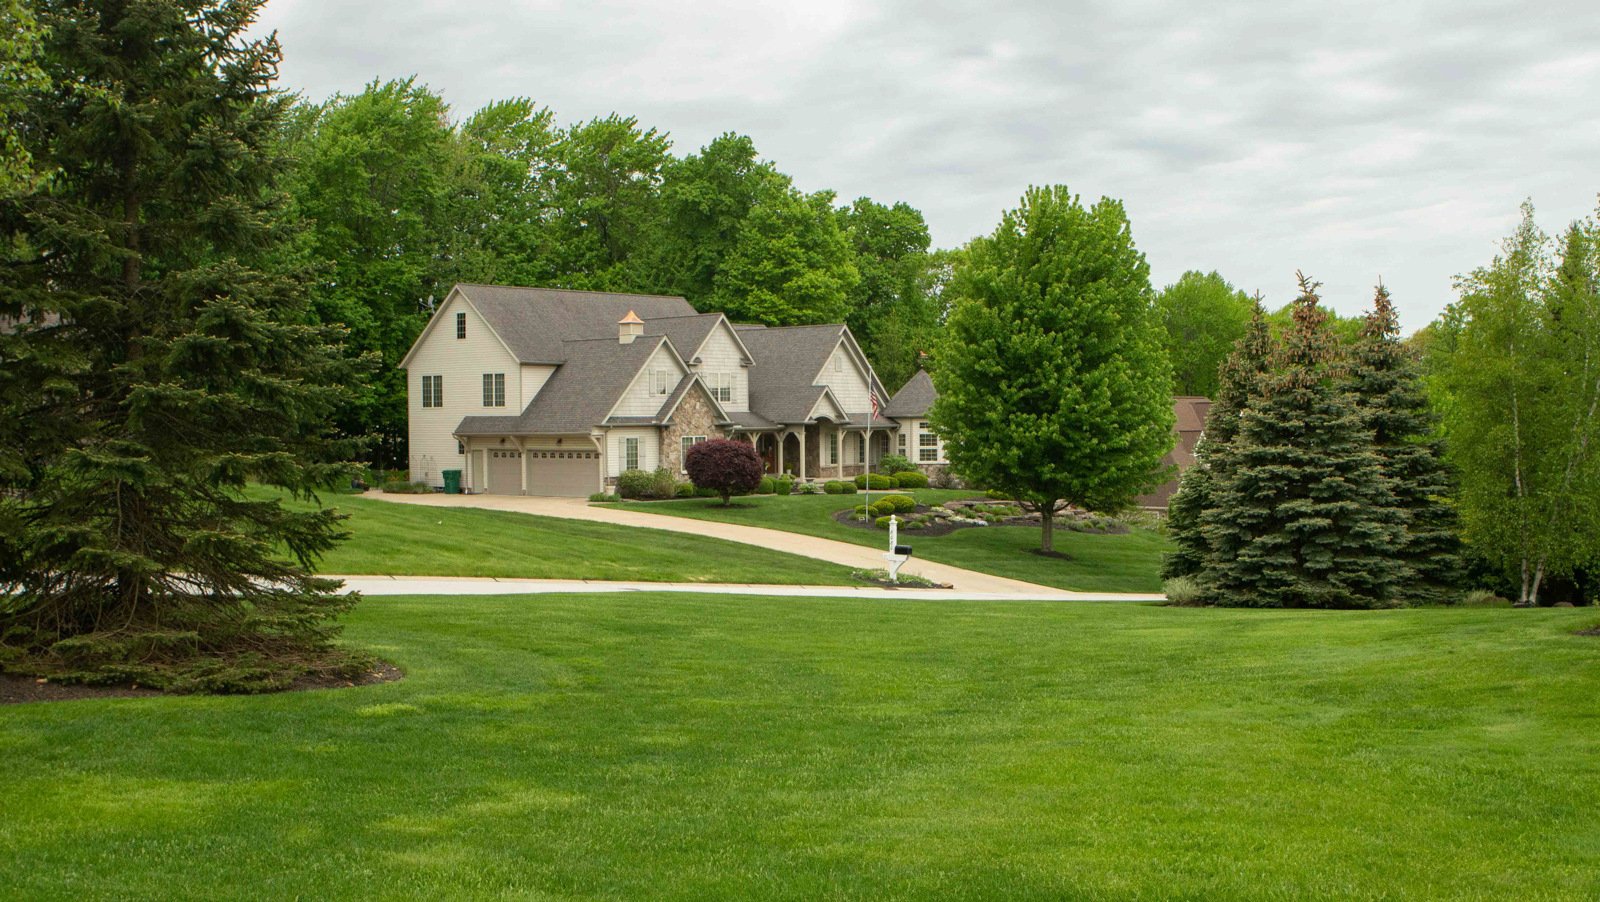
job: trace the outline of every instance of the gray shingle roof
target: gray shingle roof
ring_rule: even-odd
[[[729,411],[728,415],[731,423],[745,430],[760,430],[777,428],[778,424],[752,411]]]
[[[841,324],[771,328],[738,326],[739,334],[756,361],[749,371],[750,409],[761,416],[776,423],[803,423],[824,390],[812,381],[823,367],[843,333]]]
[[[719,313],[707,313],[688,316],[660,317],[659,318],[645,317],[647,324],[647,332],[665,334],[672,342],[675,348],[688,360],[699,348],[723,316]]]
[[[454,286],[463,293],[522,364],[560,364],[569,360],[562,345],[567,341],[608,337],[616,344],[617,322],[631,310],[647,321],[670,318],[699,318],[691,305],[681,297],[465,284]],[[678,348],[685,353],[693,352],[694,348]]]
[[[884,410],[885,415],[892,418],[916,418],[925,417],[929,409],[938,396],[929,374],[924,370],[918,370],[890,400]]]
[[[663,336],[643,336],[628,344],[620,344],[615,337],[562,342],[561,364],[520,416],[470,416],[463,419],[455,432],[467,435],[518,435],[587,433],[604,422],[607,415],[653,353],[665,340]]]

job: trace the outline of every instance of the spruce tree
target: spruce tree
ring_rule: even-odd
[[[1237,340],[1229,356],[1218,369],[1218,390],[1208,411],[1201,439],[1195,450],[1196,460],[1183,477],[1169,504],[1167,531],[1176,548],[1164,559],[1163,578],[1193,576],[1200,571],[1209,549],[1200,526],[1203,512],[1211,507],[1216,468],[1224,461],[1238,430],[1239,419],[1259,381],[1270,366],[1272,341],[1264,309],[1258,296],[1255,300],[1251,319],[1244,335]]]
[[[330,329],[311,325],[302,280],[275,270],[284,245],[275,180],[286,100],[272,88],[279,52],[275,39],[246,36],[259,2],[99,2],[55,0],[35,4],[45,36],[40,60],[50,86],[28,98],[22,133],[35,166],[50,176],[28,192],[0,202],[0,481],[0,665],[9,671],[94,681],[130,681],[176,689],[251,691],[280,687],[311,670],[345,670],[355,662],[332,646],[333,616],[351,604],[333,582],[312,576],[311,561],[342,535],[334,513],[286,509],[269,490],[246,488],[251,480],[304,496],[347,475],[353,448],[330,437],[327,418],[351,378]]]
[[[1386,287],[1378,285],[1372,310],[1366,317],[1359,340],[1351,351],[1350,386],[1372,436],[1383,471],[1391,480],[1396,504],[1408,515],[1404,542],[1393,553],[1411,568],[1414,575],[1396,596],[1414,604],[1445,601],[1460,587],[1461,566],[1457,516],[1449,500],[1454,490],[1435,419],[1423,390],[1416,361],[1399,338],[1399,320]]]
[[[1238,422],[1238,431],[1214,472],[1213,503],[1200,518],[1209,551],[1198,579],[1206,599],[1216,604],[1269,607],[1382,607],[1397,604],[1397,590],[1408,571],[1391,553],[1403,540],[1405,525],[1360,410],[1348,390],[1339,345],[1318,302],[1314,284],[1301,275],[1301,295],[1294,303],[1292,323],[1273,356],[1271,371],[1262,378]]]

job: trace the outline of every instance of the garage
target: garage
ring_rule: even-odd
[[[586,497],[597,490],[599,466],[599,451],[529,450],[527,454],[529,458],[529,495]]]
[[[488,452],[489,456],[488,467],[488,479],[485,491],[492,494],[522,494],[522,486],[520,470],[522,460],[522,452],[514,450],[493,449]]]

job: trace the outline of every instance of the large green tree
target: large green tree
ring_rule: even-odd
[[[35,177],[31,157],[20,130],[25,120],[24,113],[29,103],[30,95],[43,89],[45,76],[39,64],[41,32],[37,18],[26,0],[0,0],[0,197],[28,188]]]
[[[790,186],[765,198],[742,223],[735,242],[723,260],[712,298],[712,309],[724,311],[735,321],[760,323],[772,326],[840,322],[848,315],[850,294],[860,277],[847,239],[839,229],[833,208],[831,191],[805,195]]]
[[[1559,253],[1537,225],[1531,205],[1524,205],[1521,223],[1492,262],[1460,280],[1460,299],[1441,321],[1430,351],[1450,453],[1460,476],[1460,511],[1466,540],[1476,554],[1510,572],[1520,585],[1519,604],[1536,604],[1546,577],[1565,574],[1600,557],[1600,396],[1600,247],[1600,230],[1594,217],[1575,224],[1565,234]]]
[[[1120,509],[1164,478],[1160,460],[1173,444],[1170,378],[1145,259],[1133,243],[1130,226],[1120,202],[1104,198],[1087,208],[1062,185],[1028,190],[1019,208],[1006,212],[994,234],[974,240],[956,269],[949,291],[954,301],[932,375],[939,394],[930,416],[934,427],[943,436],[951,466],[969,480],[1008,492],[1043,514],[1041,551],[1053,552],[1053,517],[1062,504],[1104,511]]]
[[[670,141],[665,134],[639,124],[638,119],[614,114],[564,129],[553,147],[552,196],[553,208],[549,221],[550,270],[561,287],[630,291],[641,290],[640,274],[649,262],[647,245],[659,220],[662,171],[669,158]]]
[[[1392,552],[1404,544],[1404,514],[1394,499],[1392,480],[1384,473],[1362,410],[1349,391],[1342,350],[1315,293],[1316,285],[1302,277],[1291,325],[1275,349],[1270,369],[1258,380],[1226,446],[1208,458],[1212,480],[1210,502],[1199,519],[1208,551],[1198,578],[1207,601],[1223,605],[1271,607],[1384,607],[1400,603],[1399,587],[1410,573]]]
[[[1446,462],[1435,415],[1424,392],[1417,357],[1400,338],[1398,316],[1386,288],[1380,285],[1358,341],[1349,351],[1349,386],[1362,412],[1384,474],[1390,478],[1396,503],[1406,516],[1404,540],[1393,553],[1411,569],[1411,577],[1397,587],[1397,596],[1410,603],[1446,602],[1458,589],[1461,579],[1459,525],[1453,505],[1454,483]]]
[[[1245,331],[1255,305],[1249,296],[1235,288],[1216,272],[1204,273],[1190,270],[1158,293],[1157,301],[1166,333],[1165,345],[1174,373],[1174,394],[1214,398],[1219,386],[1219,369]]]
[[[0,203],[0,312],[12,323],[0,331],[0,601],[0,663],[8,669],[85,680],[128,680],[177,688],[252,690],[278,687],[313,668],[343,667],[348,659],[332,647],[333,617],[351,602],[311,573],[311,559],[341,536],[333,514],[293,512],[244,490],[251,481],[306,494],[345,475],[350,446],[329,436],[330,413],[351,382],[333,330],[312,325],[303,285],[280,271],[284,244],[277,188],[285,102],[272,88],[279,53],[275,39],[248,37],[259,3],[52,0],[35,5],[45,38],[40,61],[51,86],[22,113],[24,149],[50,178]]]
[[[371,355],[381,361],[381,369],[342,402],[335,421],[346,434],[372,437],[372,460],[384,466],[405,466],[406,381],[397,366],[430,314],[428,303],[448,290],[443,253],[451,238],[446,212],[454,150],[447,106],[439,96],[410,79],[372,84],[359,94],[337,97],[310,111],[292,150],[298,160],[289,183],[296,215],[307,226],[300,234],[298,261],[317,270],[311,306],[319,321],[348,329],[346,347],[350,356]]]
[[[942,316],[933,267],[938,263],[929,253],[931,238],[922,213],[904,203],[885,205],[864,197],[838,210],[839,225],[852,247],[860,280],[850,294],[847,323],[887,385],[901,385],[917,371],[920,354],[930,349]]]
[[[523,97],[491,103],[474,113],[456,129],[454,152],[446,174],[442,221],[446,244],[443,249],[440,286],[460,281],[520,285],[549,285],[557,281],[551,260],[555,254],[546,224],[553,211],[554,146],[559,137],[551,111]]]

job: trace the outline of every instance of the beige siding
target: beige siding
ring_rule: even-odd
[[[870,408],[867,377],[841,340],[815,381],[830,387],[848,412],[867,412]]]
[[[639,438],[639,453],[638,468],[645,470],[653,470],[660,466],[659,437],[657,427],[625,427],[608,430],[606,437],[606,472],[608,477],[617,477],[626,467],[625,440],[629,438]]]
[[[712,379],[712,374],[725,374],[732,379],[732,400],[719,402],[726,411],[749,411],[748,380],[748,369],[743,365],[744,355],[724,322],[713,329],[700,350],[700,363],[695,368],[706,380],[708,387],[720,384]],[[695,349],[679,349],[686,354],[692,354]]]
[[[438,313],[407,367],[410,470],[413,479],[440,486],[444,469],[465,469],[465,458],[458,453],[453,430],[466,415],[517,415],[523,408],[519,365],[499,340],[458,294],[452,294]],[[496,372],[507,374],[505,408],[485,408],[482,404],[482,374]],[[441,375],[443,407],[422,408],[422,376]],[[467,313],[466,339],[456,339],[456,312]]]
[[[613,416],[653,416],[659,411],[667,399],[668,395],[686,372],[664,342],[638,374],[612,412]],[[666,372],[666,393],[659,392],[655,376],[657,372]]]
[[[517,408],[516,413],[520,413],[536,396],[556,370],[555,366],[546,365],[524,364],[520,368],[520,379],[521,383],[520,396],[523,401],[522,407]]]
[[[907,436],[905,455],[915,464],[947,464],[942,439],[938,439],[935,453],[937,457],[933,460],[923,460],[921,453],[921,441],[923,435],[932,433],[925,419],[900,419],[900,434]]]

